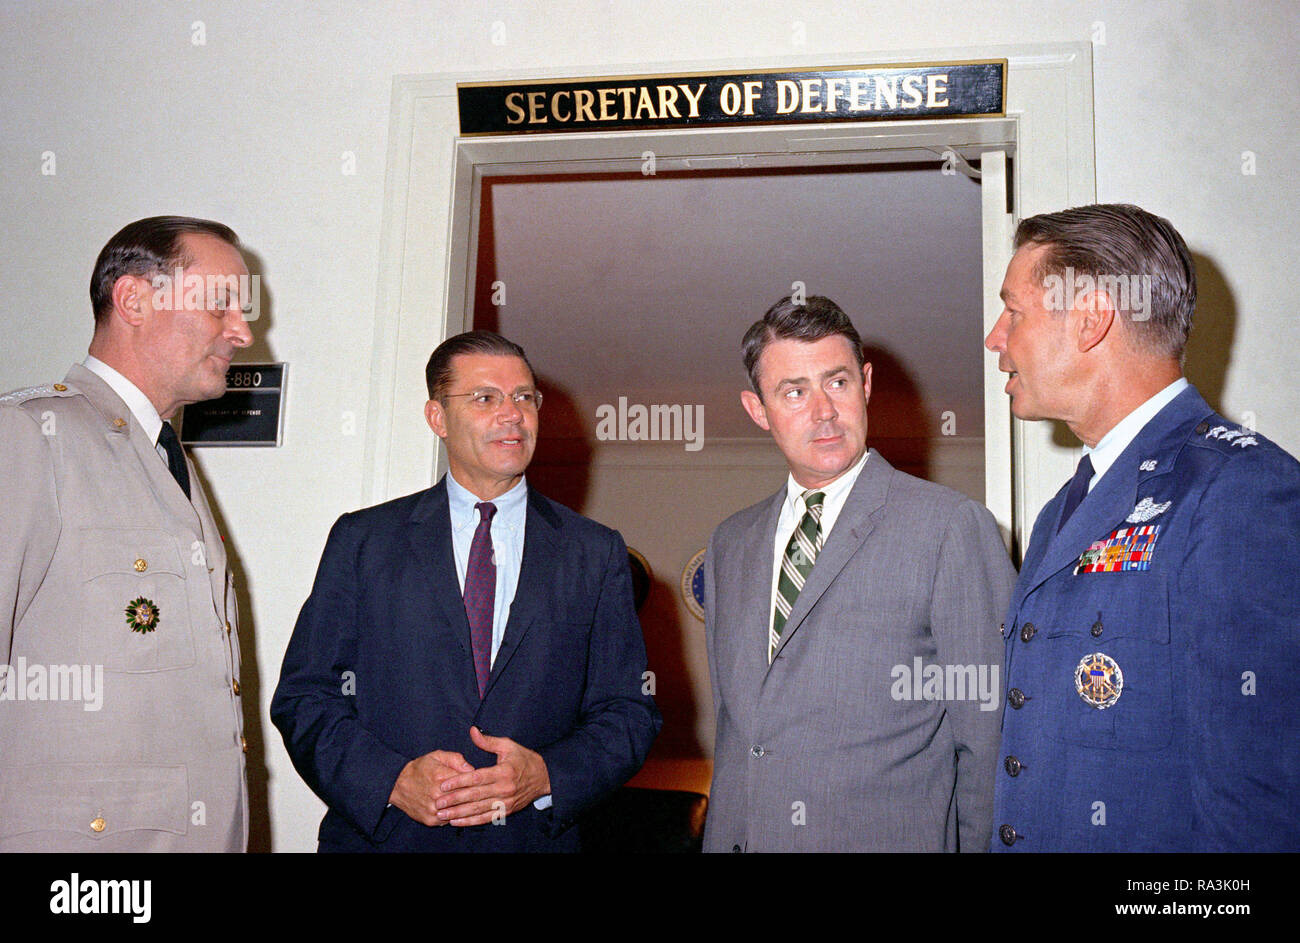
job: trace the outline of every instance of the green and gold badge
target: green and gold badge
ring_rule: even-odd
[[[146,634],[155,630],[159,621],[159,611],[157,605],[152,601],[143,597],[139,597],[129,602],[125,610],[126,622],[133,632]]]

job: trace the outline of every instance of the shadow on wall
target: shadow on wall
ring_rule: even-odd
[[[538,442],[532,463],[526,473],[528,481],[545,495],[581,514],[585,514],[590,484],[590,469],[593,458],[591,445],[584,433],[584,418],[575,399],[566,388],[543,374],[537,377],[537,384],[544,398],[539,418]],[[476,329],[494,329],[477,322]]]
[[[249,795],[249,852],[271,852],[271,839],[268,785],[269,775],[266,763],[265,720],[257,706],[262,702],[262,671],[255,642],[257,636],[250,593],[252,588],[237,550],[237,540],[225,541],[228,567],[234,578],[239,617],[238,640],[240,651],[240,664],[237,677],[241,686],[239,701],[243,708],[245,738],[247,742],[246,760]],[[199,463],[195,462],[196,473],[209,500],[210,508],[219,533],[225,535],[230,533],[222,512],[219,496],[215,494]],[[278,665],[271,668],[271,677],[278,679]]]
[[[1198,300],[1187,347],[1184,372],[1212,408],[1222,413],[1221,404],[1237,322],[1237,308],[1230,289],[1222,272],[1215,262],[1203,255],[1193,253],[1197,279]]]
[[[938,427],[937,418],[929,415],[918,385],[906,365],[885,347],[868,342],[864,344],[865,361],[872,364],[872,392],[868,407],[868,444],[874,447],[898,470],[931,481],[931,440]],[[978,417],[978,422],[982,428],[982,417]]]

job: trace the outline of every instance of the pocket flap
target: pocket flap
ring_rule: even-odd
[[[144,766],[109,764],[56,764],[0,769],[0,839],[35,831],[68,831],[99,839],[120,832],[145,829],[185,835],[189,818],[189,793],[185,766]]]
[[[156,529],[134,528],[87,528],[82,531],[82,571],[84,580],[92,580],[101,575],[114,574],[138,574],[143,577],[153,573],[166,573],[182,577],[184,573],[175,539],[168,533]]]

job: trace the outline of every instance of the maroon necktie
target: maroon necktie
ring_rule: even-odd
[[[480,514],[480,520],[472,541],[465,576],[463,599],[470,630],[474,662],[479,694],[483,697],[490,672],[496,573],[490,529],[497,508],[490,501],[474,505]]]

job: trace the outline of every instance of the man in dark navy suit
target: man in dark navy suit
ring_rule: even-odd
[[[1038,516],[1005,623],[1007,679],[992,847],[1000,851],[1300,851],[1300,753],[1295,748],[1300,678],[1300,463],[1262,435],[1217,415],[1182,375],[1182,360],[1196,298],[1194,265],[1182,237],[1166,220],[1129,205],[1096,205],[1032,217],[1021,222],[1002,291],[1005,308],[985,342],[1009,377],[1006,389],[1017,418],[1063,420],[1085,445],[1079,470]]]
[[[475,331],[451,337],[434,351],[427,368],[426,421],[447,449],[449,473],[432,489],[341,517],[329,536],[312,594],[304,605],[286,654],[270,713],[299,772],[329,808],[318,833],[321,851],[577,851],[577,816],[632,776],[643,762],[662,722],[645,685],[646,653],[634,606],[625,545],[619,534],[554,503],[529,488],[523,476],[535,448],[541,395],[523,349],[494,333]]]

